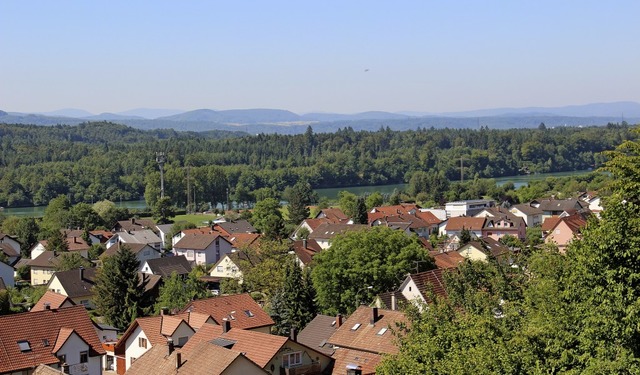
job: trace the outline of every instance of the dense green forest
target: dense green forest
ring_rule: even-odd
[[[150,205],[159,197],[160,175],[154,153],[163,151],[168,159],[164,167],[165,192],[177,206],[185,206],[188,184],[196,202],[225,202],[228,198],[240,202],[253,202],[267,188],[279,192],[301,180],[307,180],[314,188],[388,184],[410,182],[415,173],[412,195],[422,192],[430,186],[426,181],[434,174],[443,181],[458,181],[462,173],[465,180],[531,173],[583,170],[597,167],[605,160],[599,153],[636,137],[627,124],[580,128],[567,127],[548,129],[542,124],[536,129],[495,130],[484,127],[477,129],[426,129],[395,131],[382,127],[377,132],[357,131],[347,127],[332,133],[314,133],[311,127],[302,135],[259,134],[252,136],[229,132],[198,133],[169,130],[143,131],[112,123],[99,122],[68,126],[43,127],[30,125],[0,124],[0,206],[9,207],[47,204],[53,198],[61,194],[68,196],[72,203],[98,201],[106,198],[113,201],[137,199],[144,195]]]

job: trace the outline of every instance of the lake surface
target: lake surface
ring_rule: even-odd
[[[392,194],[395,190],[402,191],[407,188],[407,184],[390,184],[392,185],[364,186],[334,188],[314,189],[318,194],[319,198],[325,197],[331,200],[337,199],[339,191],[347,191],[359,196],[369,193],[378,192],[382,194]],[[513,182],[516,189],[520,187],[525,186],[531,181],[545,179],[549,177],[556,177],[579,176],[592,172],[589,170],[584,170],[580,171],[560,172],[512,176],[495,178],[497,185],[501,186],[509,182]],[[8,216],[29,217],[43,217],[45,206],[39,206],[35,207],[7,208],[3,210],[4,215]],[[114,202],[118,207],[125,207],[131,209],[143,209],[147,208],[145,200],[130,201]]]

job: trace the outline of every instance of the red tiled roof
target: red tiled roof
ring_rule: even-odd
[[[213,318],[207,314],[203,314],[196,312],[183,312],[185,313],[176,314],[175,316],[184,320],[196,331],[201,328],[204,323],[208,322],[206,321]]]
[[[315,218],[311,219],[305,219],[304,221],[311,229],[313,231],[319,227],[321,225],[327,223],[327,224],[331,223],[329,219],[323,218]]]
[[[214,297],[193,301],[183,308],[182,312],[192,311],[210,315],[217,324],[222,324],[224,318],[230,319],[232,328],[249,329],[270,326],[275,324],[271,317],[254,301],[248,293],[242,294]]]
[[[237,233],[229,235],[228,239],[234,248],[240,248],[249,247],[255,244],[261,238],[261,234],[253,233]]]
[[[356,231],[368,229],[370,227],[367,225],[353,224],[330,224],[326,223],[321,225],[317,228],[309,235],[309,239],[333,239],[336,235],[344,233],[348,231]]]
[[[137,327],[140,327],[151,344],[152,345],[164,345],[167,341],[166,336],[172,335],[182,322],[188,325],[181,317],[166,315],[160,315],[158,316],[154,316],[141,318],[137,318],[127,329],[116,345],[116,350],[119,350],[125,346],[127,340]]]
[[[409,276],[413,281],[421,294],[425,300],[429,301],[429,291],[433,292],[436,296],[445,297],[445,299],[448,295],[445,287],[444,276],[445,269],[436,269],[414,274],[410,274]]]
[[[47,291],[30,310],[32,312],[45,310],[45,304],[48,302],[50,309],[58,309],[62,307],[65,303],[65,302],[69,303],[73,305],[73,301],[66,296],[52,291]]]
[[[560,216],[553,216],[546,218],[542,224],[541,228],[543,232],[546,232],[551,230],[557,225],[560,220]]]
[[[415,215],[430,225],[435,225],[439,224],[442,220],[441,220],[435,216],[432,212],[426,211],[422,211],[418,210]]]
[[[448,231],[461,231],[463,228],[469,230],[481,230],[484,226],[486,218],[482,217],[480,218],[459,216],[461,217],[453,217],[448,219],[445,229]]]
[[[66,332],[71,329],[90,345],[90,356],[103,355],[105,352],[99,340],[93,324],[84,306],[74,306],[57,310],[45,310],[4,316],[0,317],[0,373],[13,372],[33,368],[40,364],[54,364],[59,362],[53,350],[62,328]],[[31,349],[22,353],[17,343],[24,340],[28,341]],[[48,345],[42,345],[46,341]]]
[[[459,254],[457,251],[442,252],[435,251],[430,253],[434,259],[436,267],[440,269],[456,268],[461,263],[466,259]]]
[[[381,212],[387,215],[408,214],[410,211],[415,210],[417,211],[420,207],[415,204],[398,204],[400,205],[384,206],[374,207],[375,212]]]
[[[378,334],[385,328],[396,328],[396,322],[408,322],[405,316],[402,312],[383,309],[378,309],[378,318],[373,326],[370,322],[373,316],[373,309],[367,306],[360,306],[336,331],[330,338],[328,342],[336,346],[364,351],[377,354],[394,354],[399,352],[392,332],[388,329],[382,334]],[[361,324],[355,329],[356,324]]]
[[[338,348],[332,356],[334,360],[333,374],[346,374],[347,366],[358,366],[362,371],[362,375],[372,375],[376,373],[376,368],[382,358],[382,355],[362,351],[344,348]]]
[[[324,217],[332,223],[340,223],[344,221],[347,221],[349,218],[341,209],[337,208],[325,208],[320,211],[319,215],[324,215]]]

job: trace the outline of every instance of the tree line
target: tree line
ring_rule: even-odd
[[[425,173],[434,174],[436,183],[532,173],[580,170],[599,167],[604,160],[600,153],[636,136],[626,124],[602,127],[493,130],[486,127],[478,129],[424,129],[395,131],[382,127],[377,132],[357,131],[347,127],[332,133],[314,133],[310,126],[303,135],[264,134],[240,136],[240,132],[214,133],[177,132],[172,130],[143,131],[112,123],[99,122],[70,126],[43,127],[28,125],[0,124],[0,206],[9,207],[43,205],[59,195],[66,195],[72,203],[91,203],[106,199],[113,201],[138,199],[143,195],[151,206],[159,196],[160,176],[154,153],[165,152],[168,160],[164,166],[165,193],[174,205],[185,207],[188,201],[198,208],[234,201],[249,204],[258,200],[266,188],[279,192],[301,180],[308,182],[314,188],[389,184],[415,181],[415,185],[427,186]],[[220,139],[211,138],[216,133]]]

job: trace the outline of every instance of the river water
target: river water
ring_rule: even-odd
[[[392,194],[394,190],[403,191],[407,186],[407,184],[390,184],[392,185],[364,186],[334,188],[314,189],[318,194],[319,198],[325,197],[331,200],[337,199],[339,191],[348,191],[359,196],[369,193],[378,192],[382,194]],[[588,170],[579,171],[548,173],[514,176],[495,178],[496,183],[500,186],[510,182],[514,183],[516,189],[522,186],[526,186],[529,181],[544,179],[548,177],[558,177],[577,176],[586,174],[592,171]],[[32,217],[43,217],[45,206],[37,206],[35,207],[6,208],[2,211],[5,216]],[[147,206],[145,200],[114,202],[117,206],[132,209],[145,209]]]

